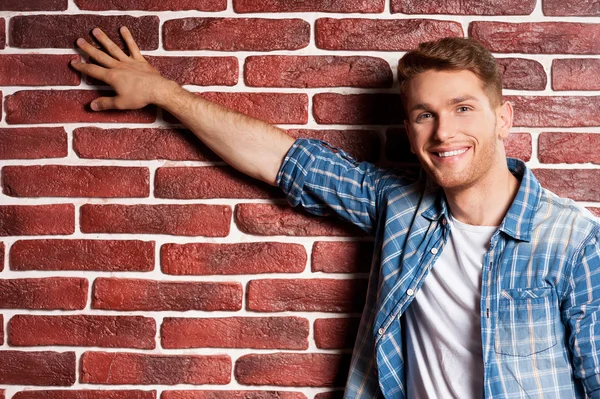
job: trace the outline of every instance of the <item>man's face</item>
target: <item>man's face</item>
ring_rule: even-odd
[[[491,106],[480,79],[470,71],[439,71],[431,70],[420,74],[407,83],[405,99],[407,118],[405,124],[412,150],[419,159],[421,164],[426,171],[443,189],[458,189],[470,187],[499,168],[499,162],[505,164],[502,140],[507,136],[512,125],[512,108],[507,102],[495,108]]]

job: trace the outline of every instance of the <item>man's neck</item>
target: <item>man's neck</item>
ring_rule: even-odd
[[[505,165],[498,170],[489,174],[475,185],[465,188],[453,190],[445,189],[446,199],[453,217],[461,222],[472,225],[483,226],[499,226],[507,213],[518,191],[520,184],[519,180],[514,176]]]

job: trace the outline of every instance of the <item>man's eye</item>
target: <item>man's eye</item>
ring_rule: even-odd
[[[430,113],[422,113],[424,114],[420,114],[416,119],[418,121],[422,120],[423,119],[431,118],[432,116],[432,114]]]
[[[466,106],[462,106],[457,109],[458,112],[466,112],[470,110],[470,108]]]

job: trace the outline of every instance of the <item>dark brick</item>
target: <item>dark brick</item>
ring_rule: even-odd
[[[75,382],[75,377],[76,357],[75,352],[66,352],[62,353],[46,351],[39,352],[0,351],[0,384],[21,385],[52,386],[72,386]]]
[[[543,14],[546,16],[600,16],[600,4],[596,2],[578,1],[579,2],[571,1],[549,0],[542,0],[542,6]]]
[[[67,10],[68,4],[68,0],[3,0],[0,4],[0,11],[63,11]]]
[[[167,1],[157,0],[145,0],[143,1],[135,0],[74,0],[76,5],[83,10],[101,11],[110,10],[121,10],[126,11],[135,10],[158,11],[181,11],[186,10],[211,11],[225,11],[227,7],[227,0],[171,0]]]
[[[312,272],[340,273],[350,273],[369,272],[374,246],[372,242],[337,242],[324,241],[320,242],[315,242],[313,246],[311,258],[311,268]]]
[[[248,391],[234,391],[216,390],[212,391],[206,390],[201,391],[197,390],[190,390],[186,391],[181,390],[177,391],[163,391],[160,399],[308,399],[302,392],[280,391],[260,391],[256,390]]]
[[[313,96],[313,111],[315,119],[319,124],[340,124],[363,125],[392,124],[401,124],[405,118],[400,95],[398,94],[386,94],[382,93],[374,94],[354,94],[320,93]]]
[[[343,13],[380,13],[384,12],[385,0],[315,0],[301,1],[261,0],[233,0],[233,5],[235,13],[257,13],[272,12],[276,13],[291,12],[320,12]]]
[[[332,318],[328,319],[319,319],[315,320],[314,327],[315,342],[317,347],[323,349],[345,349],[353,347],[358,331],[360,319],[358,318]]]
[[[0,236],[41,235],[68,235],[74,233],[75,213],[73,204],[55,204],[53,205],[8,205],[0,206]]]
[[[520,58],[499,58],[497,61],[501,72],[504,89],[525,90],[544,90],[547,83],[547,77],[543,67],[538,61]]]
[[[63,127],[52,127],[48,128],[40,127],[30,127],[28,128],[0,128],[0,159],[26,159],[49,158],[57,158],[66,157],[68,154],[67,134]]]
[[[49,278],[9,279],[0,279],[0,308],[7,309],[33,309],[56,310],[77,310],[84,309],[87,301],[88,281],[82,278],[71,278],[51,277]]]
[[[43,390],[33,391],[29,390],[16,392],[13,396],[13,399],[156,399],[156,391],[128,390],[86,390]]]
[[[535,7],[536,0],[527,0],[523,1],[517,0],[512,0],[500,2],[492,0],[471,1],[451,0],[391,0],[391,13],[418,14],[443,14],[466,15],[528,15],[532,13]]]
[[[5,54],[0,56],[0,85],[5,86],[41,86],[64,85],[75,86],[79,85],[81,81],[80,76],[76,71],[69,67],[70,60],[80,60],[80,57],[76,55],[54,55],[32,54]]]

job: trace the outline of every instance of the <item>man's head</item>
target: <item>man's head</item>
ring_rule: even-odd
[[[417,50],[409,52],[400,60],[398,73],[403,102],[407,115],[405,124],[412,151],[416,154],[427,173],[444,189],[459,190],[471,187],[484,187],[507,170],[504,147],[502,140],[507,137],[512,126],[512,108],[510,104],[502,101],[502,84],[496,61],[488,50],[473,40],[461,38],[446,38],[435,42],[422,43]]]

